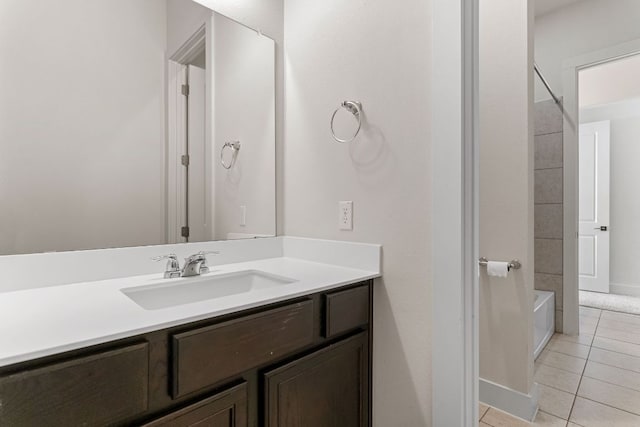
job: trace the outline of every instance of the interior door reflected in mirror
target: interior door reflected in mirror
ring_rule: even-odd
[[[0,2],[0,207],[0,255],[275,236],[275,42],[258,32],[190,0],[61,0],[54,2],[25,0]],[[239,151],[222,150],[230,142],[238,142]]]

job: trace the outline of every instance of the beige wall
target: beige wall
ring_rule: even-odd
[[[640,16],[640,1],[634,0],[591,0],[582,1],[537,18],[535,24],[535,59],[558,96],[563,94],[562,66],[564,60],[636,39],[640,38],[640,25],[638,25],[638,16]],[[549,94],[536,77],[536,84],[535,97],[536,101],[550,99]]]
[[[284,232],[288,235],[379,243],[383,245],[384,278],[375,283],[373,410],[375,426],[427,426],[431,423],[430,320],[431,315],[430,256],[430,60],[430,1],[407,0],[400,5],[386,0],[352,1],[330,0],[285,0],[285,37],[287,62],[286,135],[284,161]],[[349,144],[338,144],[329,134],[329,118],[340,102],[349,99],[362,101],[366,121],[358,140]],[[339,200],[352,200],[354,204],[354,228],[352,232],[338,230],[338,204]]]
[[[275,129],[276,139],[276,205],[277,213],[276,217],[278,234],[282,234],[284,229],[284,205],[283,179],[284,169],[282,165],[284,161],[284,73],[284,0],[193,0],[243,24],[260,31],[271,38],[276,42],[276,125]]]
[[[165,243],[164,191],[164,151],[166,10],[165,1],[62,0],[54,2],[22,1],[0,1],[0,171],[0,254],[23,253],[158,244]]]
[[[213,47],[211,53],[212,60],[214,104],[213,109],[213,162],[215,189],[212,209],[214,219],[213,236],[215,240],[228,238],[229,233],[275,235],[276,218],[275,145],[275,48],[273,40],[216,13],[213,20]],[[220,154],[225,142],[240,141],[241,147],[233,167],[226,169],[220,164]],[[241,226],[241,205],[246,207],[246,222]],[[231,162],[231,150],[225,149],[225,160]]]
[[[516,258],[522,261],[522,269],[511,273],[507,279],[489,278],[481,270],[480,307],[480,374],[482,378],[526,394],[530,392],[533,382],[533,286],[534,282],[533,195],[532,58],[532,2],[525,0],[480,0],[480,254],[492,260],[510,260]]]

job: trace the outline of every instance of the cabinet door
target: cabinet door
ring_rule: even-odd
[[[172,413],[145,425],[144,427],[186,427],[190,426],[207,427],[248,427],[247,414],[247,390],[246,383],[241,384]]]
[[[366,427],[369,421],[369,379],[368,334],[364,332],[271,371],[265,374],[265,425],[269,427]]]

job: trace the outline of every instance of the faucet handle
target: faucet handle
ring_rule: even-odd
[[[167,261],[166,267],[164,275],[164,278],[171,278],[180,277],[181,272],[178,259],[176,254],[170,254],[166,255],[162,255],[150,258],[154,261],[161,261],[166,259]]]
[[[197,253],[203,256],[203,260],[201,264],[200,265],[200,274],[206,274],[210,272],[209,268],[207,264],[207,260],[206,255],[216,255],[220,253],[219,251],[201,251]]]

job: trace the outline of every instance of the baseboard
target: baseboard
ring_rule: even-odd
[[[527,421],[532,422],[536,415],[538,407],[539,389],[537,383],[534,383],[528,395],[481,378],[479,379],[479,400],[485,404]]]
[[[629,296],[640,297],[640,285],[623,284],[617,283],[610,283],[610,293],[612,294]]]

